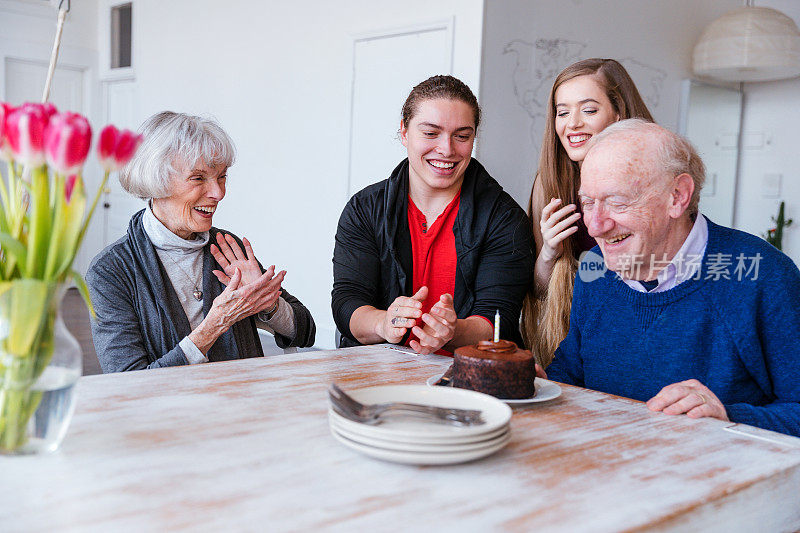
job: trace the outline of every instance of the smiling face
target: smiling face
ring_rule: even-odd
[[[591,149],[581,169],[581,182],[579,196],[589,234],[598,242],[608,268],[629,279],[652,280],[681,247],[691,228],[691,222],[685,212],[688,201],[686,194],[686,173],[671,180],[657,171],[651,142],[644,140],[609,140]],[[655,267],[651,269],[651,257]]]
[[[460,188],[465,171],[470,161],[475,137],[475,118],[473,109],[465,102],[455,99],[428,99],[420,102],[409,124],[401,124],[401,141],[407,149],[410,168],[409,176],[413,186],[427,194],[454,193]]]
[[[152,204],[153,213],[170,231],[187,240],[194,239],[196,233],[206,232],[211,228],[213,215],[219,202],[224,198],[225,194],[227,167],[210,167],[201,161],[191,169],[184,165],[176,165],[176,168],[182,168],[173,178],[173,188],[170,197],[153,199]]]
[[[561,84],[555,91],[555,130],[568,156],[572,161],[580,163],[584,160],[588,149],[587,144],[590,138],[604,130],[607,126],[619,120],[619,116],[615,110],[605,91],[593,75],[583,75],[569,80]]]

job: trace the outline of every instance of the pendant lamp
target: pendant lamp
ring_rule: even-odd
[[[694,49],[693,60],[693,70],[696,75],[732,82],[772,81],[800,76],[800,32],[796,23],[789,17],[774,9],[749,5],[728,13],[711,22],[701,36]]]

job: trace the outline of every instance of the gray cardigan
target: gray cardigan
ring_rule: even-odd
[[[143,209],[132,217],[126,236],[109,246],[94,258],[87,273],[86,280],[97,317],[92,320],[92,332],[98,358],[104,373],[189,364],[178,343],[191,332],[188,320],[175,291],[142,224]],[[209,362],[264,356],[253,316],[241,320],[219,337],[207,354]],[[275,334],[277,346],[312,346],[315,338],[315,325],[309,310],[282,287],[282,298],[293,308],[296,328],[294,339]],[[211,228],[209,242],[203,250],[203,315],[207,314],[214,300],[225,288],[211,272],[217,266],[209,248],[219,230]]]

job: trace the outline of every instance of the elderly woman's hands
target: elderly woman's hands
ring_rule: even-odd
[[[202,353],[206,354],[215,341],[236,322],[242,319],[274,306],[280,294],[280,288],[286,272],[282,271],[275,275],[273,265],[257,278],[246,285],[242,283],[242,271],[236,266],[224,291],[214,299],[211,309],[201,323],[188,337]]]
[[[658,394],[646,402],[647,407],[653,411],[661,411],[668,415],[685,414],[690,418],[712,417],[725,421],[729,420],[725,407],[713,392],[695,378],[665,386]]]
[[[228,285],[236,268],[240,269],[242,276],[242,283],[246,285],[254,281],[262,275],[261,270],[250,243],[246,238],[241,239],[245,248],[244,254],[232,235],[218,232],[216,236],[217,245],[211,244],[210,249],[212,255],[223,270],[213,270],[214,274],[224,285]]]
[[[241,319],[257,313],[265,309],[271,308],[276,303],[280,293],[280,288],[286,272],[282,271],[275,276],[274,271],[274,266],[271,266],[259,277],[247,284],[242,283],[244,277],[237,266],[225,290],[214,300],[207,316],[214,318],[220,326],[228,328]]]
[[[219,232],[216,237],[217,245],[212,244],[210,250],[214,258],[224,271],[214,270],[214,274],[224,285],[228,285],[235,270],[239,268],[242,278],[242,285],[247,285],[254,282],[262,275],[261,268],[256,258],[250,243],[246,238],[242,239],[245,249],[244,253],[232,235]],[[270,300],[266,310],[274,310],[277,306],[281,288],[279,284],[274,291],[274,297]],[[270,268],[274,272],[274,264]]]

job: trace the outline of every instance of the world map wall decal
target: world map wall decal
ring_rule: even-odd
[[[524,109],[531,119],[530,130],[532,144],[538,151],[540,144],[547,111],[546,107],[550,89],[555,78],[565,67],[586,57],[584,53],[587,43],[558,38],[550,39],[541,38],[532,43],[521,39],[510,40],[504,47],[503,54],[512,54],[516,57],[512,77],[512,84],[517,104]],[[627,56],[619,60],[629,73],[651,111],[658,108],[667,72]]]

